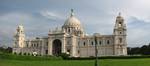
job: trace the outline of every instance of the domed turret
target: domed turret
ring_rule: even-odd
[[[24,27],[21,25],[20,24],[17,28],[17,32],[20,33],[24,33]]]
[[[14,47],[18,47],[22,48],[25,47],[25,38],[24,29],[22,25],[19,25],[16,30],[17,30],[15,35],[14,36],[14,43],[15,41]]]
[[[114,54],[117,55],[127,55],[127,50],[126,45],[127,47],[127,41],[126,37],[127,33],[126,30],[127,32],[125,21],[124,23],[124,19],[121,15],[121,13],[118,13],[120,14],[116,17],[116,21],[113,34],[114,34],[114,41],[115,39],[114,44],[114,49],[115,47],[114,52],[115,50]]]
[[[126,28],[126,24],[124,23],[124,19],[121,15],[121,13],[119,13],[119,14],[116,18],[115,29],[117,29],[121,27]]]
[[[71,13],[68,19],[67,19],[62,27],[63,31],[64,29],[66,33],[67,32],[69,34],[73,34],[77,36],[81,36],[79,35],[83,34],[83,29],[80,22],[74,15],[73,9],[71,9]]]

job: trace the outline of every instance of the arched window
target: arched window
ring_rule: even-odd
[[[92,46],[94,45],[93,41],[91,42]]]
[[[23,31],[20,32],[23,33]]]
[[[78,50],[78,54],[80,54],[80,50]]]
[[[70,49],[67,49],[67,51],[70,55]]]
[[[45,50],[46,56],[48,54],[48,50]]]
[[[119,42],[122,43],[122,38],[119,38]]]
[[[110,44],[110,42],[111,41],[107,40],[107,44]]]
[[[83,42],[84,47],[85,46],[85,42]]]
[[[122,22],[119,22],[119,27],[123,26],[122,25]]]
[[[100,40],[99,42],[100,46],[102,43]]]
[[[122,32],[119,33],[122,34]]]
[[[68,29],[69,34],[70,33],[70,29]]]

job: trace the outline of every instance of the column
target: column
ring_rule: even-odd
[[[72,38],[72,51],[71,56],[75,57],[76,55],[76,50],[77,52],[76,47],[76,36],[72,35],[71,40]]]
[[[66,39],[64,34],[62,41],[62,53],[65,53],[66,51]]]
[[[52,55],[52,38],[50,36],[48,39],[48,55]]]

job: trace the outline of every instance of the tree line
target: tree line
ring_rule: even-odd
[[[150,55],[150,42],[149,45],[144,45],[141,47],[131,47],[133,48],[129,47],[127,49],[128,55]]]
[[[11,47],[3,48],[5,47],[0,47],[0,53],[12,53],[12,48]]]

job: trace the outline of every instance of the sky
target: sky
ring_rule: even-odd
[[[19,24],[23,24],[25,30],[26,38],[31,38],[38,37],[47,36],[49,30],[51,29],[55,29],[55,27],[61,27],[70,14],[70,9],[74,9],[75,15],[81,22],[85,32],[90,35],[94,33],[99,33],[102,35],[106,35],[113,34],[113,30],[115,22],[116,17],[120,11],[122,13],[121,14],[124,18],[127,25],[127,37],[128,47],[139,47],[143,45],[146,45],[150,43],[150,29],[149,31],[150,25],[150,0],[0,0],[0,46],[12,46],[13,44],[13,37],[15,33],[16,29]]]

